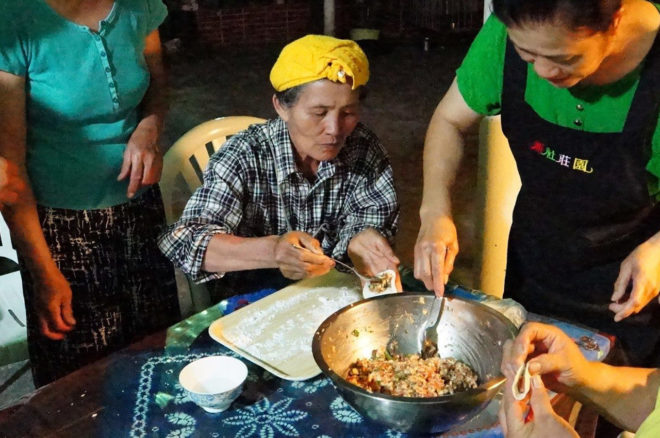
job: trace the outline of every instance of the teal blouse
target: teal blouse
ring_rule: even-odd
[[[149,85],[150,77],[143,53],[146,38],[165,18],[167,10],[161,0],[116,0],[108,16],[100,21],[98,33],[67,20],[54,11],[44,0],[1,0],[0,8],[0,70],[26,78],[27,167],[32,187],[38,204],[54,208],[89,209],[109,207],[127,202],[127,180],[117,182],[126,143],[139,122],[139,107]]]

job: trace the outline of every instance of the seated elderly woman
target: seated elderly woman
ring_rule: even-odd
[[[325,274],[334,266],[333,258],[351,261],[363,274],[372,275],[388,269],[396,269],[399,262],[390,245],[396,230],[399,209],[389,160],[378,138],[360,122],[360,102],[369,74],[368,59],[355,42],[321,35],[309,35],[292,42],[283,49],[272,69],[270,79],[275,91],[272,102],[279,117],[262,124],[256,124],[229,139],[211,158],[204,174],[204,183],[191,197],[181,217],[160,239],[160,248],[176,265],[198,282],[221,278],[227,273],[242,273],[227,276],[221,292],[213,298],[249,292],[261,286],[282,287],[287,281]]]

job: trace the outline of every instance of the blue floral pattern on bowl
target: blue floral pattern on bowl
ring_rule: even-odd
[[[208,412],[215,413],[221,412],[227,409],[231,404],[241,393],[243,388],[243,383],[234,389],[228,392],[220,394],[200,394],[186,390],[187,395],[193,402],[201,407]]]

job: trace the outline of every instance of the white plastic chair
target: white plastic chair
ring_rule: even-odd
[[[265,122],[264,119],[248,116],[230,116],[215,119],[204,122],[190,130],[174,143],[164,156],[163,170],[160,183],[167,223],[172,224],[180,217],[190,196],[203,183],[203,173],[212,154],[219,149],[230,136],[245,129],[252,124]],[[186,316],[205,309],[211,305],[209,293],[204,284],[194,284],[182,271],[175,269],[179,299],[182,316]]]
[[[477,181],[477,190],[479,198],[476,220],[478,254],[476,258],[475,287],[488,294],[501,297],[504,289],[509,231],[511,226],[513,210],[521,184],[515,161],[501,128],[501,121],[499,117],[490,117],[484,119],[480,127],[479,159]]]
[[[26,323],[26,313],[20,272],[17,271],[0,276],[0,366],[22,361],[28,359]],[[9,230],[0,214],[0,256],[18,262],[16,251],[12,247]]]

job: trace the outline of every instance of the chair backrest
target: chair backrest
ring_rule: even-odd
[[[17,271],[8,274],[0,275],[0,366],[28,359],[27,340],[27,334],[25,326],[26,316],[26,310],[23,295],[21,273]],[[0,217],[0,257],[5,257],[15,262],[19,261],[16,253],[12,245],[9,229],[1,214]]]
[[[219,149],[230,136],[245,129],[251,124],[264,122],[264,119],[248,116],[230,116],[215,119],[204,122],[190,130],[174,143],[164,156],[163,170],[160,183],[167,223],[171,224],[179,218],[189,198],[197,187],[203,183],[203,173],[212,154]]]
[[[501,297],[504,290],[509,232],[511,227],[513,210],[521,184],[515,161],[501,128],[501,121],[499,117],[488,117],[483,120],[480,127],[477,182],[478,204],[476,219],[477,256],[475,262],[475,288],[488,294]]]

